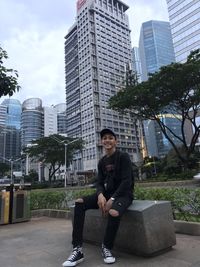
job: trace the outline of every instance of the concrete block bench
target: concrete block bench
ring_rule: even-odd
[[[136,255],[147,256],[153,256],[168,250],[176,244],[176,239],[173,219],[171,205],[170,201],[157,201],[135,200],[133,202],[124,215],[121,220],[119,231],[118,231],[115,243],[115,248],[125,252],[132,253]],[[83,237],[84,241],[95,244],[101,244],[104,235],[106,224],[106,218],[102,217],[100,210],[87,210],[85,218],[85,223]],[[73,218],[73,206],[72,208],[72,220]]]

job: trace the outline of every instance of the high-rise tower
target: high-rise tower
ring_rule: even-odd
[[[44,113],[44,136],[47,137],[50,135],[55,134],[57,134],[57,115],[56,110],[55,110],[53,105],[50,107],[43,107]]]
[[[66,124],[66,105],[65,103],[61,103],[56,105],[55,104],[54,109],[57,115],[57,133],[60,134],[66,135],[67,131]]]
[[[137,47],[133,47],[132,50],[132,67],[133,72],[135,72],[137,76],[138,82],[141,82],[141,74],[142,72],[141,67],[141,63],[139,53],[139,48]]]
[[[20,126],[21,118],[21,112],[22,110],[20,101],[19,101],[15,99],[8,98],[10,99],[6,99],[2,102],[0,110],[4,110],[4,114],[2,113],[3,116],[0,115],[1,132],[0,136],[0,145],[1,143],[0,151],[1,161],[4,157],[4,160],[14,160],[20,157],[21,148],[20,135],[20,130],[21,124]],[[4,124],[2,120],[2,118],[4,120]]]
[[[65,38],[65,62],[66,84],[66,96],[67,134],[71,137],[81,137],[86,143],[81,155],[77,156],[77,169],[90,170],[96,169],[98,160],[102,154],[102,147],[100,143],[100,137],[99,133],[102,128],[109,127],[115,131],[119,139],[119,147],[123,150],[129,152],[133,161],[136,154],[137,140],[137,127],[129,116],[123,116],[118,113],[111,110],[108,106],[108,101],[120,88],[125,78],[126,66],[130,65],[131,61],[131,49],[130,32],[128,18],[126,12],[129,7],[120,0],[79,0],[77,3],[77,16],[75,24],[72,26]]]
[[[139,46],[141,62],[142,70],[142,80],[147,80],[150,73],[154,73],[160,69],[161,67],[169,64],[175,62],[175,58],[170,27],[169,22],[161,21],[156,21],[152,20],[143,23],[141,28]],[[143,122],[144,128],[145,136],[147,147],[149,157],[150,156],[162,157],[167,154],[172,147],[169,141],[165,137],[162,133],[159,126],[155,121],[148,120]],[[177,136],[181,136],[181,126],[180,121],[171,114],[160,114],[161,118],[164,122],[167,127],[171,128],[175,132]],[[179,143],[178,139],[173,141],[177,144]]]
[[[39,139],[44,136],[44,113],[42,105],[42,100],[38,98],[31,98],[25,100],[22,105],[21,129],[21,140],[22,148],[26,147],[29,144],[31,144],[31,141]]]
[[[167,0],[168,9],[169,17],[171,28],[175,54],[176,60],[178,62],[186,62],[187,58],[191,51],[200,48],[200,0]]]
[[[161,21],[156,21],[152,20],[143,23],[141,29],[140,33],[139,48],[140,56],[142,71],[142,79],[143,81],[148,79],[148,74],[158,71],[160,67],[167,65],[175,61],[175,57],[174,52],[170,27],[169,22]]]

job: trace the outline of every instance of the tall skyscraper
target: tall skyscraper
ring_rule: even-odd
[[[167,0],[168,9],[169,17],[171,28],[175,54],[176,60],[178,62],[186,62],[187,58],[191,51],[200,48],[200,0]]]
[[[66,135],[67,133],[66,116],[66,105],[65,103],[61,103],[56,105],[55,104],[54,109],[57,115],[57,133],[60,134]]]
[[[5,105],[1,104],[0,107],[0,124],[1,126],[5,126],[6,122],[7,107]]]
[[[120,0],[79,0],[77,3],[77,17],[74,25],[70,28],[68,33],[65,38],[65,65],[66,87],[66,101],[67,131],[68,137],[82,137],[85,142],[85,147],[80,155],[77,155],[77,169],[88,170],[92,170],[96,169],[98,160],[102,154],[102,148],[99,135],[101,128],[108,127],[115,131],[119,139],[119,147],[123,150],[129,152],[133,160],[136,153],[137,142],[136,127],[129,115],[124,116],[108,108],[108,101],[119,89],[125,78],[126,66],[131,63],[131,49],[130,32],[127,13],[128,6]]]
[[[6,120],[7,108],[6,106],[1,104],[0,107],[0,162],[4,162],[6,160],[4,159],[6,155],[5,156],[6,146],[5,148],[6,144]]]
[[[132,70],[137,74],[138,82],[141,82],[141,72],[142,74],[141,66],[141,62],[139,54],[139,48],[137,47],[133,47],[132,50]]]
[[[159,70],[161,66],[167,65],[175,61],[175,57],[174,52],[170,27],[169,22],[161,21],[156,21],[152,20],[143,23],[140,31],[139,48],[142,71],[142,79],[143,81],[148,79],[148,74],[153,73]]]
[[[50,135],[55,134],[57,134],[57,114],[55,108],[54,110],[54,106],[50,106],[52,107],[45,107],[43,108],[44,112],[44,136],[47,137]]]
[[[173,46],[171,33],[170,26],[169,22],[159,21],[153,21],[144,22],[141,28],[139,46],[142,70],[142,79],[143,81],[148,79],[148,73],[154,73],[160,69],[161,67],[169,64],[175,61],[175,56]],[[148,153],[149,156],[155,156],[160,158],[167,154],[172,147],[168,140],[166,139],[157,123],[154,121],[148,120],[143,123],[144,127],[145,137]],[[171,114],[162,114],[161,118],[167,127],[171,128],[173,132],[175,132],[177,136],[181,136],[181,126],[180,121]],[[177,144],[179,144],[179,140],[172,140]]]
[[[21,147],[20,136],[20,132],[21,112],[22,110],[20,101],[13,99],[9,98],[4,100],[1,105],[0,110],[3,111],[0,116],[1,116],[0,123],[2,126],[1,131],[2,129],[1,139],[0,143],[1,143],[0,153],[1,159],[3,158],[7,160],[14,160],[20,157]],[[2,120],[3,118],[4,122],[3,124]]]
[[[21,126],[21,115],[22,109],[21,104],[19,100],[10,98],[11,99],[5,99],[2,103],[3,106],[4,104],[7,108],[6,121],[6,125],[9,126],[13,126],[17,129],[19,130]]]
[[[38,98],[32,98],[25,100],[22,105],[21,129],[21,140],[22,148],[26,147],[27,145],[31,143],[32,140],[36,140],[44,136],[44,113],[42,105],[42,100]]]

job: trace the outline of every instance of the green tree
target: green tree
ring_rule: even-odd
[[[0,47],[0,97],[5,96],[7,95],[12,96],[14,92],[19,91],[20,87],[17,82],[18,74],[19,73],[15,70],[9,68],[9,69],[3,66],[4,60],[9,58],[8,57],[7,52]]]
[[[51,135],[48,137],[44,137],[37,140],[32,141],[32,146],[28,147],[24,149],[24,152],[29,154],[30,157],[35,158],[39,161],[41,162],[49,168],[49,181],[51,184],[52,178],[55,174],[60,168],[61,166],[65,164],[65,145],[63,144],[68,144],[67,147],[66,164],[67,168],[70,164],[73,158],[74,153],[77,151],[81,150],[83,147],[83,142],[81,139],[71,143],[75,139],[67,137],[64,137],[60,135],[54,134],[55,135]]]
[[[178,158],[177,154],[173,149],[168,152],[168,154],[161,160],[162,168],[163,172],[167,174],[172,175],[177,174],[181,172],[183,167],[181,160]],[[199,165],[200,156],[200,152],[196,151],[194,151],[190,156],[188,163],[188,168],[191,169],[198,169]],[[179,149],[180,153],[184,155],[185,151],[184,147],[180,147]],[[192,174],[191,170],[190,173]],[[192,175],[191,176],[192,178]]]
[[[33,184],[38,181],[38,174],[35,170],[31,169],[33,170],[30,170],[29,175],[25,175],[24,177],[24,181],[29,183]]]
[[[200,49],[192,52],[185,63],[173,63],[167,66],[162,67],[159,72],[150,75],[150,77],[147,81],[134,85],[128,85],[117,93],[117,94],[110,99],[109,104],[111,108],[121,112],[130,112],[135,116],[143,120],[153,120],[157,122],[162,132],[166,138],[171,144],[173,148],[176,152],[184,167],[189,167],[188,164],[190,157],[195,149],[195,145],[198,139],[200,131],[200,125],[197,124],[197,118],[200,106]],[[175,131],[167,126],[163,117],[168,114],[180,121],[181,127],[181,136],[178,136]],[[186,125],[189,121],[190,122],[194,130],[190,141],[186,139],[185,130]],[[179,141],[185,150],[185,153],[181,153],[177,144],[174,140]]]
[[[4,163],[0,163],[0,175],[2,176],[6,175],[4,174],[10,170],[10,166],[8,164]]]

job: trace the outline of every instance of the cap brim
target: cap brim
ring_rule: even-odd
[[[103,129],[100,133],[101,139],[105,134],[109,134],[115,137],[116,139],[116,136],[114,132],[112,130],[108,129]]]

